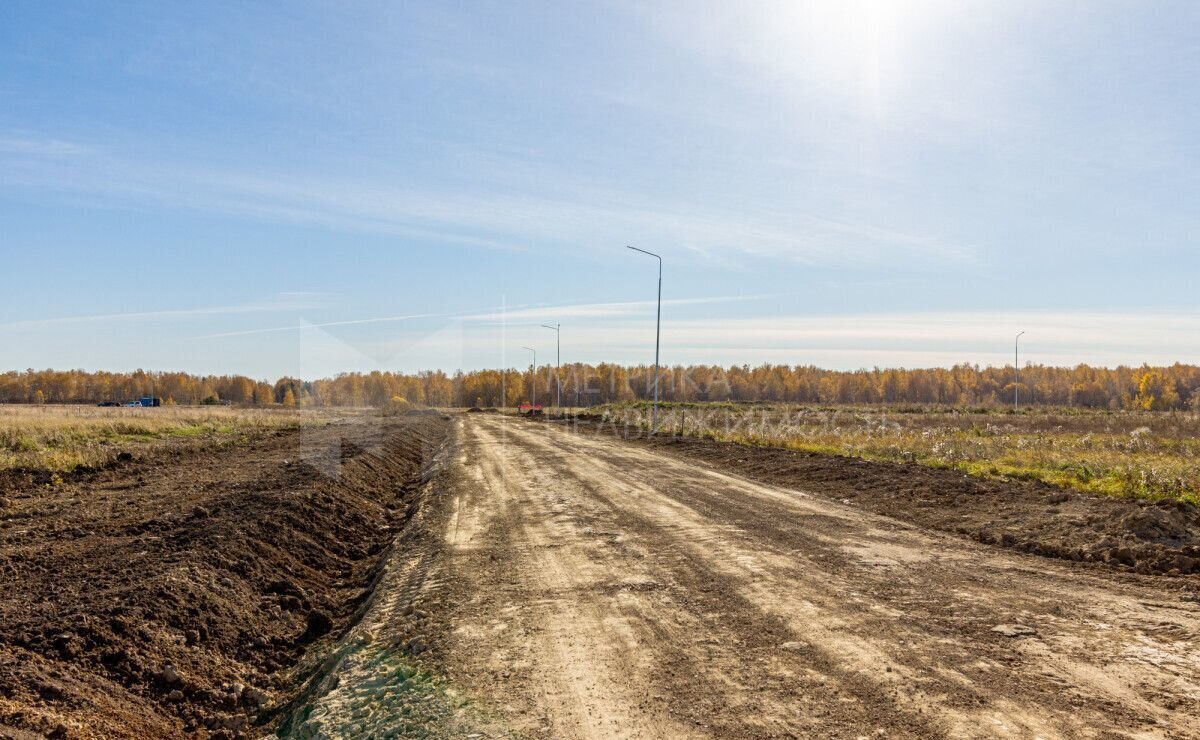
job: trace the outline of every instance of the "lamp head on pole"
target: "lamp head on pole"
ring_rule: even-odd
[[[656,258],[661,262],[662,259],[661,256],[657,254],[644,249],[627,245],[628,249],[652,256]]]

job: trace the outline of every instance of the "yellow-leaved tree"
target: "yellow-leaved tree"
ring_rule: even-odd
[[[1134,403],[1141,409],[1154,411],[1174,409],[1179,404],[1179,396],[1175,388],[1174,382],[1164,374],[1156,370],[1150,370],[1142,375],[1138,384],[1138,392]]]

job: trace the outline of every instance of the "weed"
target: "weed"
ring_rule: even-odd
[[[1173,498],[1200,503],[1200,415],[1180,413],[1090,411],[1075,409],[1002,410],[937,408],[764,405],[750,407],[724,403],[720,404],[669,404],[660,408],[659,433],[682,434],[732,442],[780,446],[803,451],[951,468],[984,478],[1037,481],[1093,493],[1150,499]],[[603,412],[613,422],[648,429],[650,408],[645,402],[604,407]]]
[[[150,447],[174,440],[238,439],[246,433],[269,429],[293,428],[326,423],[336,412],[299,410],[210,407],[111,408],[47,405],[32,406],[0,405],[0,469],[23,468],[65,472],[81,466],[102,464],[120,449]]]

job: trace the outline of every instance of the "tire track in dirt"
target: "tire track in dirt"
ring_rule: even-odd
[[[629,724],[594,728],[575,718],[542,729],[557,737],[616,736],[683,736],[697,733],[747,737],[779,736],[840,726],[845,730],[880,725],[905,727],[911,734],[937,734],[914,714],[907,717],[880,690],[836,675],[832,660],[824,660],[825,672],[811,670],[811,646],[795,643],[780,651],[792,638],[779,617],[765,614],[740,597],[717,571],[685,552],[673,541],[678,532],[660,533],[643,525],[634,526],[599,493],[594,483],[554,464],[553,458],[531,457],[528,451],[476,430],[487,450],[504,450],[498,464],[496,455],[478,454],[480,468],[493,468],[492,474],[475,473],[470,478],[501,483],[495,490],[541,493],[552,489],[549,508],[525,504],[516,523],[500,519],[493,527],[503,538],[517,531],[518,553],[547,551],[545,537],[528,537],[530,521],[557,520],[572,526],[558,537],[582,541],[591,566],[576,565],[576,598],[579,592],[618,597],[599,604],[609,622],[619,618],[636,629],[619,644],[620,652],[647,656],[633,669],[605,654],[603,642],[586,650],[582,660],[592,662],[583,673],[591,677],[613,671],[634,685],[641,685],[650,698],[631,710],[684,720],[684,725],[667,730],[629,723],[632,701],[609,714]],[[576,600],[553,604],[557,613],[566,614],[572,640],[582,633]],[[545,708],[558,708],[579,703],[540,688]],[[575,683],[579,676],[539,672],[551,687]],[[496,511],[512,513],[515,507],[492,498]],[[587,717],[605,717],[604,707],[588,707]],[[586,546],[596,535],[608,541],[603,547]],[[566,561],[561,543],[548,550]],[[537,470],[541,486],[523,471]],[[539,562],[541,572],[555,572],[556,568]],[[510,656],[502,649],[497,671]],[[480,643],[489,636],[480,630]]]
[[[1110,579],[1092,578],[1086,589],[1077,588],[1082,579],[1069,568],[1054,565],[1032,571],[1043,560],[1006,554],[994,559],[988,548],[973,546],[867,515],[863,524],[890,530],[881,535],[863,526],[857,535],[866,542],[847,550],[851,558],[821,559],[821,570],[833,573],[858,568],[848,588],[869,592],[873,607],[902,607],[896,616],[938,627],[934,667],[944,676],[950,657],[968,657],[955,681],[989,688],[985,695],[966,702],[1026,707],[1019,714],[1031,715],[1030,706],[1068,704],[1067,717],[1091,714],[1091,724],[1064,723],[1051,735],[1085,732],[1087,727],[1126,727],[1132,733],[1162,724],[1172,734],[1190,732],[1175,710],[1196,696],[1195,653],[1189,650],[1196,636],[1196,611],[1192,604],[1176,603],[1173,615],[1185,616],[1182,621],[1166,622],[1144,609],[1145,592],[1122,593]],[[716,498],[702,487],[683,487],[693,498],[706,498],[720,506],[720,517],[749,521],[736,507],[757,512],[763,496],[807,510],[811,504],[829,508],[827,501],[749,483],[732,476],[706,473],[727,483]],[[1015,643],[1003,638],[991,664],[977,660],[998,638],[989,629],[1001,620],[1024,620],[1039,626],[1042,637]],[[1159,656],[1193,667],[1185,680],[1158,666],[1143,671],[1138,661],[1128,661],[1130,646],[1151,641]],[[787,542],[788,532],[773,525],[787,520],[786,512],[767,509],[767,514],[753,527],[765,533],[762,542]],[[952,602],[929,601],[930,608],[916,610],[904,603],[906,594],[935,593],[949,585],[957,586]],[[1013,661],[1013,646],[1022,654],[1042,653],[1027,672],[996,669]],[[962,703],[962,692],[953,692],[941,701],[945,705]],[[1000,728],[1009,726],[1012,716],[991,716]],[[622,469],[636,469],[636,458],[618,461]],[[839,530],[832,542],[853,541]],[[835,613],[836,603],[827,603],[822,614]],[[1095,625],[1103,625],[1108,634],[1099,638]],[[658,466],[658,455],[642,459]],[[859,513],[842,506],[851,518]],[[967,726],[959,726],[954,734],[963,734]],[[1116,613],[1104,604],[1117,604]]]
[[[857,635],[863,616],[838,612],[845,602],[853,603],[860,594],[844,588],[836,598],[818,604],[813,593],[796,588],[820,568],[819,560],[831,557],[828,539],[854,540],[853,519],[828,515],[805,505],[809,525],[837,526],[835,533],[817,538],[805,535],[782,552],[775,543],[787,541],[788,532],[777,528],[775,521],[788,521],[787,512],[769,511],[755,513],[771,525],[764,540],[754,540],[747,546],[747,531],[762,531],[762,522],[718,511],[709,505],[705,514],[679,501],[692,493],[689,488],[663,485],[664,478],[674,481],[676,470],[665,476],[661,469],[627,479],[610,503],[615,512],[621,512],[624,526],[643,531],[664,530],[662,547],[684,550],[687,561],[711,562],[712,572],[720,575],[725,598],[718,605],[726,621],[731,613],[743,621],[746,614],[766,615],[783,626],[765,641],[755,630],[739,639],[756,642],[757,649],[778,663],[794,653],[792,673],[816,678],[796,694],[814,699],[811,710],[820,720],[819,728],[825,733],[835,728],[852,733],[868,729],[930,737],[944,733],[965,738],[989,723],[972,712],[947,706],[946,697],[964,694],[961,680],[952,684],[920,677],[906,668],[895,653]],[[562,454],[574,462],[576,473],[597,481],[614,479],[610,463],[580,449],[568,449]],[[1012,719],[1019,714],[1010,706],[1003,721],[1033,735],[1045,730],[1046,721],[1024,717],[1019,724]],[[627,473],[643,467],[640,460],[624,459],[618,467]],[[557,453],[547,440],[530,438],[550,456]],[[754,497],[727,486],[721,493],[737,493],[754,502]],[[615,488],[608,485],[593,492],[598,497]],[[712,484],[709,480],[687,479],[689,483]],[[658,480],[653,486],[640,481]],[[893,611],[886,618],[901,616]]]
[[[979,705],[991,707],[991,712],[973,712],[953,730],[959,736],[972,727],[1018,728],[1022,734],[1089,734],[1087,729],[1123,727],[1134,734],[1158,727],[1170,735],[1188,734],[1177,710],[1197,696],[1195,654],[1190,649],[1198,635],[1195,605],[1176,602],[1167,621],[1145,609],[1146,591],[1117,586],[1128,579],[1083,578],[1071,569],[1030,557],[1008,555],[916,529],[800,494],[762,486],[710,471],[688,472],[694,486],[671,489],[709,507],[706,513],[763,533],[758,542],[789,543],[788,510],[841,510],[844,520],[861,520],[856,530],[834,529],[819,536],[844,552],[822,554],[815,566],[830,575],[853,576],[839,589],[851,604],[866,592],[868,604],[884,618],[877,627],[893,631],[907,620],[923,626],[905,642],[922,648],[928,668],[975,692],[953,691],[940,700],[941,708]],[[662,467],[659,455],[642,457],[625,444],[607,456],[623,470],[638,470],[639,459],[647,475]],[[1036,625],[1042,634],[1036,639],[1013,642],[990,631],[997,621],[1023,621]],[[1152,667],[1129,656],[1149,641],[1158,663]],[[1036,720],[1034,707],[1057,706],[1058,725]],[[954,596],[949,600],[930,600],[924,609],[911,595],[944,593],[949,586]],[[1031,670],[998,670],[998,666],[1012,665],[1015,655],[1037,656],[1027,661]],[[583,440],[572,456],[594,462],[601,458]],[[928,624],[938,640],[923,647],[917,638]],[[838,613],[838,601],[823,603],[820,616]],[[706,477],[723,481],[718,490],[702,486]],[[1184,676],[1163,667],[1168,664],[1183,668]],[[962,668],[949,672],[955,657]],[[990,652],[995,659],[979,660]]]
[[[466,473],[484,497],[458,496],[451,534],[457,552],[484,556],[494,567],[469,590],[477,597],[469,612],[456,620],[458,647],[476,655],[485,676],[519,695],[529,708],[517,706],[526,717],[512,717],[515,727],[531,734],[583,738],[688,736],[689,730],[669,718],[642,711],[648,699],[622,678],[646,673],[648,653],[639,646],[672,640],[670,627],[644,632],[647,591],[655,587],[644,567],[626,569],[623,580],[614,581],[607,565],[610,536],[588,527],[566,495],[539,487],[531,460],[510,457],[505,439],[486,428],[469,428],[464,446],[469,461]],[[476,568],[453,568],[483,576]]]
[[[448,664],[466,688],[495,703],[518,730],[555,737],[785,736],[881,734],[917,737],[1196,737],[1186,708],[1197,699],[1200,672],[1193,651],[1200,621],[1194,604],[1171,602],[1159,591],[927,532],[795,491],[764,486],[605,438],[569,434],[553,426],[494,418],[467,421],[451,524],[448,581],[470,595],[453,618],[458,629],[447,648]],[[1031,626],[1038,634],[1014,640],[991,631],[1007,621]]]

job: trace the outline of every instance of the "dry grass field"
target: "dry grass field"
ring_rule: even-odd
[[[65,472],[84,466],[101,465],[120,452],[133,452],[176,441],[220,441],[255,432],[323,424],[351,412],[347,410],[274,409],[200,406],[194,407],[177,406],[152,408],[102,407],[71,405],[0,405],[0,470],[16,468]]]
[[[1200,414],[1185,412],[1106,412],[1059,409],[1024,410],[1019,414],[995,409],[963,409],[714,404],[668,404],[660,407],[660,432],[869,459],[906,462],[960,470],[982,478],[1032,480],[1091,493],[1152,499],[1173,498],[1200,503]],[[602,412],[614,422],[649,427],[650,404],[635,403],[606,406]]]

